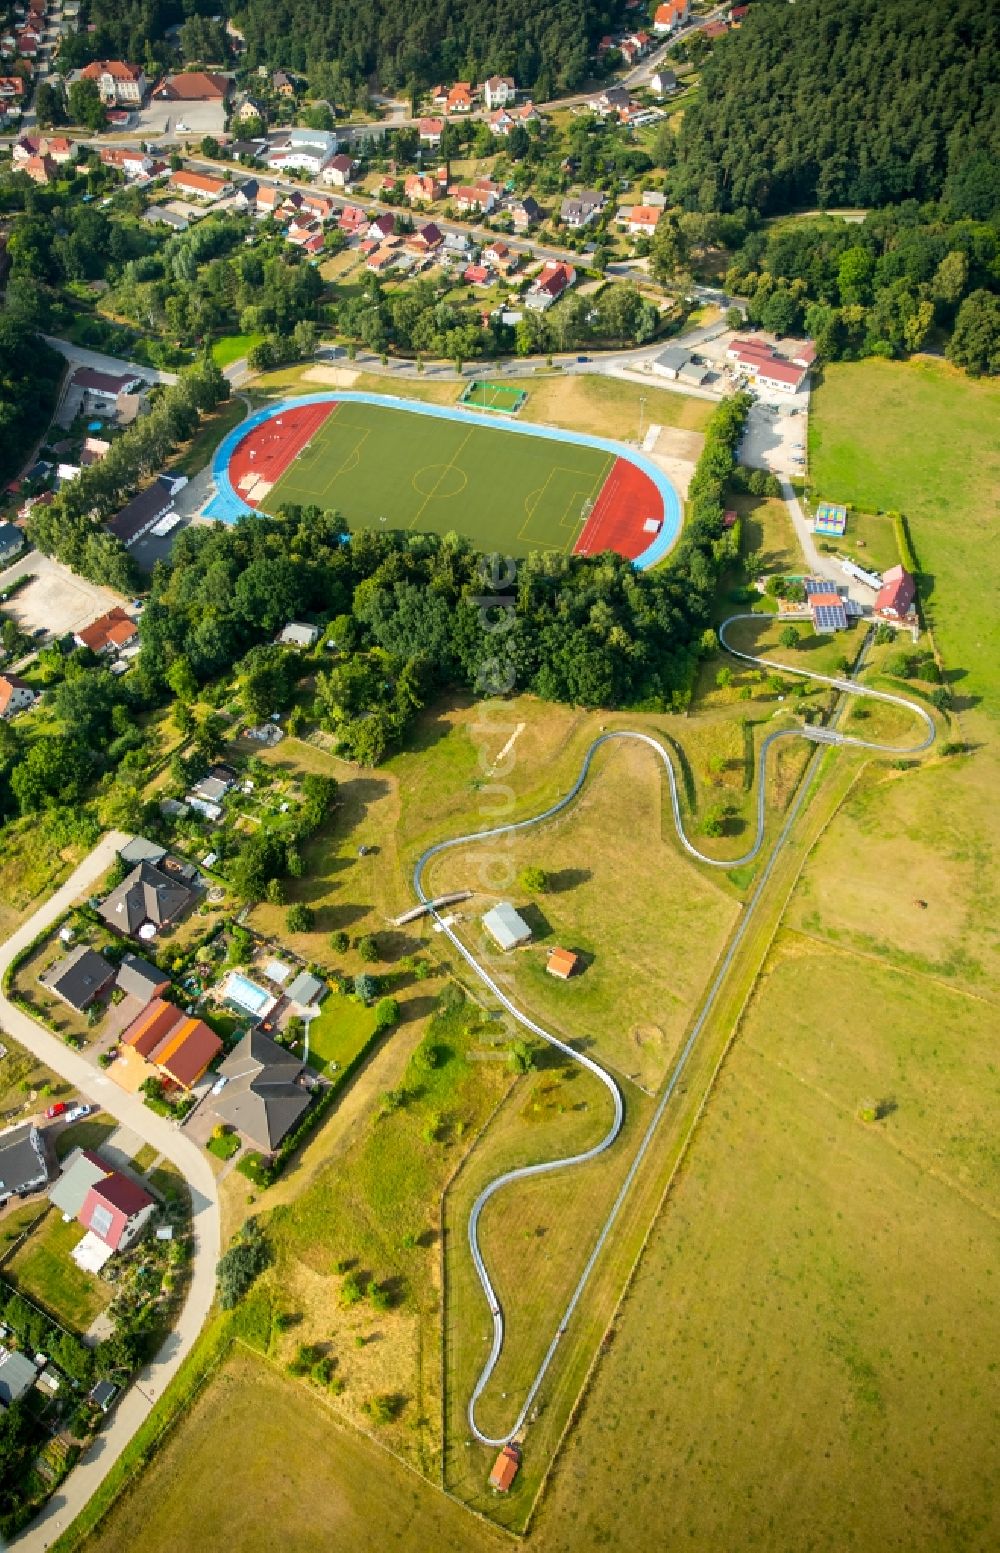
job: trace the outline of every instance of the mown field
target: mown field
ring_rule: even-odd
[[[478,892],[475,901],[461,911],[467,938],[480,944],[476,916],[499,896],[513,901],[535,931],[532,944],[511,956],[496,955],[487,944],[492,972],[523,1007],[566,1038],[585,1040],[591,1053],[648,1090],[658,1088],[678,1047],[693,1006],[737,914],[737,905],[716,880],[700,873],[679,849],[665,796],[665,775],[660,762],[649,748],[626,742],[604,747],[597,755],[586,786],[572,806],[540,828],[444,853],[428,872],[428,886],[435,894],[470,886]],[[549,951],[560,944],[580,955],[579,967],[568,982],[556,980],[545,971]],[[540,866],[548,877],[545,892],[531,897],[518,880],[528,866]]]
[[[831,364],[824,367],[822,383],[812,396],[810,420],[810,465],[815,491],[827,500],[852,502],[863,511],[900,510],[908,516],[920,570],[921,601],[926,607],[946,665],[954,676],[955,695],[981,701],[991,716],[1000,715],[1000,680],[995,672],[1000,650],[996,601],[1000,570],[996,540],[996,517],[1000,495],[1000,384],[973,380],[942,362],[923,360],[906,363],[872,360],[857,364]]]

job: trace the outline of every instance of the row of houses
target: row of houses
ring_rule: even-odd
[[[481,85],[475,85],[470,82],[457,82],[450,86],[436,85],[432,87],[429,94],[433,105],[449,114],[464,115],[472,112],[474,107],[480,102],[489,110],[504,108],[515,102],[517,93],[516,83],[512,76],[495,76],[488,77]]]

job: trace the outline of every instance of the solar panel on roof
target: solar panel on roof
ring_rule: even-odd
[[[833,630],[846,628],[846,616],[843,606],[820,605],[815,608],[814,617],[816,628],[823,630]]]

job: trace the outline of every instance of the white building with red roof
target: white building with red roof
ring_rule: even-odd
[[[882,585],[878,593],[874,608],[876,618],[890,624],[912,625],[917,621],[916,586],[914,577],[901,564],[887,570],[882,576]]]
[[[119,60],[95,60],[80,70],[78,78],[96,82],[102,100],[106,106],[119,107],[137,107],[141,105],[147,92],[149,84],[141,66]]]
[[[690,17],[690,0],[667,0],[659,5],[654,15],[653,30],[659,36],[668,35],[686,24]]]

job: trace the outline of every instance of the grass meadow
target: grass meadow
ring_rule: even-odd
[[[1000,576],[996,536],[996,517],[1000,487],[1000,388],[994,380],[975,381],[944,363],[925,359],[904,363],[877,360],[824,366],[822,381],[811,398],[810,463],[815,492],[827,500],[853,502],[861,511],[898,510],[907,516],[920,570],[920,595],[957,695],[997,717],[1000,713],[996,598]]]

